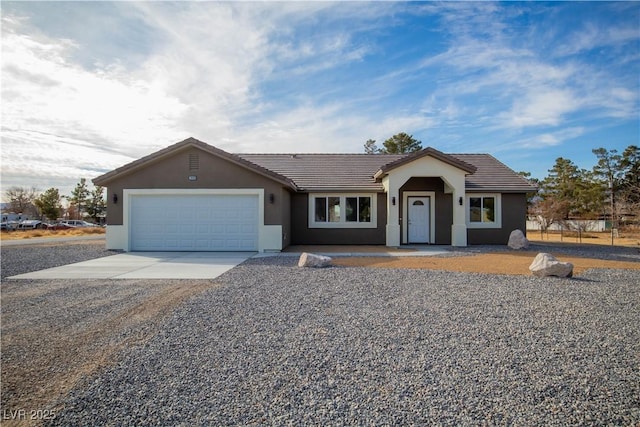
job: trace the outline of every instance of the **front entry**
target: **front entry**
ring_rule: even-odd
[[[408,197],[408,243],[429,243],[430,237],[429,233],[430,217],[430,197]]]

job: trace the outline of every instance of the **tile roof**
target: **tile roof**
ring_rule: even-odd
[[[489,154],[453,154],[453,156],[467,163],[474,165],[477,169],[475,173],[466,176],[466,191],[471,192],[489,192],[493,191],[508,192],[532,192],[537,190],[537,187]]]
[[[236,154],[241,158],[290,178],[300,190],[307,191],[358,190],[383,191],[382,183],[376,181],[373,176],[382,165],[400,159],[404,155],[360,154]]]
[[[455,166],[468,173],[466,177],[466,190],[472,192],[529,192],[537,190],[528,181],[490,155],[486,154],[446,154],[431,148],[425,148],[419,152],[406,154],[232,154],[193,138],[189,138],[93,179],[95,185],[106,185],[115,178],[147,166],[156,161],[188,147],[195,147],[279,182],[295,190],[304,191],[383,191],[382,183],[376,178],[406,163],[427,155]]]
[[[352,191],[383,191],[382,184],[374,179],[374,175],[380,170],[391,170],[395,166],[403,164],[407,155],[369,154],[236,154],[241,158],[291,179],[298,189],[304,191],[331,191],[335,190]],[[473,192],[493,191],[508,192],[529,192],[537,190],[528,181],[489,154],[442,154],[453,159],[448,159],[452,164],[457,165],[465,170],[475,172],[466,176],[466,190]]]

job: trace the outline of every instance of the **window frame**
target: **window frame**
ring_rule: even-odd
[[[311,228],[377,228],[377,193],[308,193],[308,227]],[[340,214],[339,221],[334,222],[330,222],[328,216],[326,221],[316,221],[315,217],[316,211],[316,198],[325,198],[328,207],[329,197],[339,198]],[[371,202],[369,207],[370,209],[370,222],[360,222],[360,213],[357,214],[357,221],[347,221],[346,202],[346,198],[358,198],[357,202],[358,208],[360,204],[359,198],[368,197]]]
[[[466,196],[466,204],[465,208],[466,212],[466,222],[467,228],[474,229],[497,229],[502,228],[502,212],[501,193],[468,193]],[[484,204],[484,198],[494,198],[494,221],[490,222],[484,222],[471,221],[471,198],[481,198],[481,209]]]

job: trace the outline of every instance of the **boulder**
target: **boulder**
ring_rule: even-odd
[[[535,258],[529,268],[533,275],[540,277],[548,276],[567,277],[572,277],[573,273],[573,264],[566,262],[561,262],[552,255],[547,253],[539,253]]]
[[[303,252],[300,257],[298,264],[299,267],[305,267],[320,268],[330,266],[332,260],[330,257],[326,256],[309,253]]]
[[[519,249],[527,249],[529,246],[529,242],[522,231],[518,229],[512,231],[509,237],[508,244],[509,248],[518,250]]]

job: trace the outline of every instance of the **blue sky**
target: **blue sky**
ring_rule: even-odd
[[[428,146],[450,153],[491,153],[516,171],[525,170],[542,179],[558,157],[566,157],[588,170],[596,163],[591,149],[599,147],[621,151],[629,145],[640,145],[640,2],[507,2],[401,3],[381,2],[2,2],[2,187],[17,186],[60,189],[64,195],[83,177],[88,179],[191,136],[231,152],[361,152],[368,138],[382,142],[397,132],[408,132]]]

